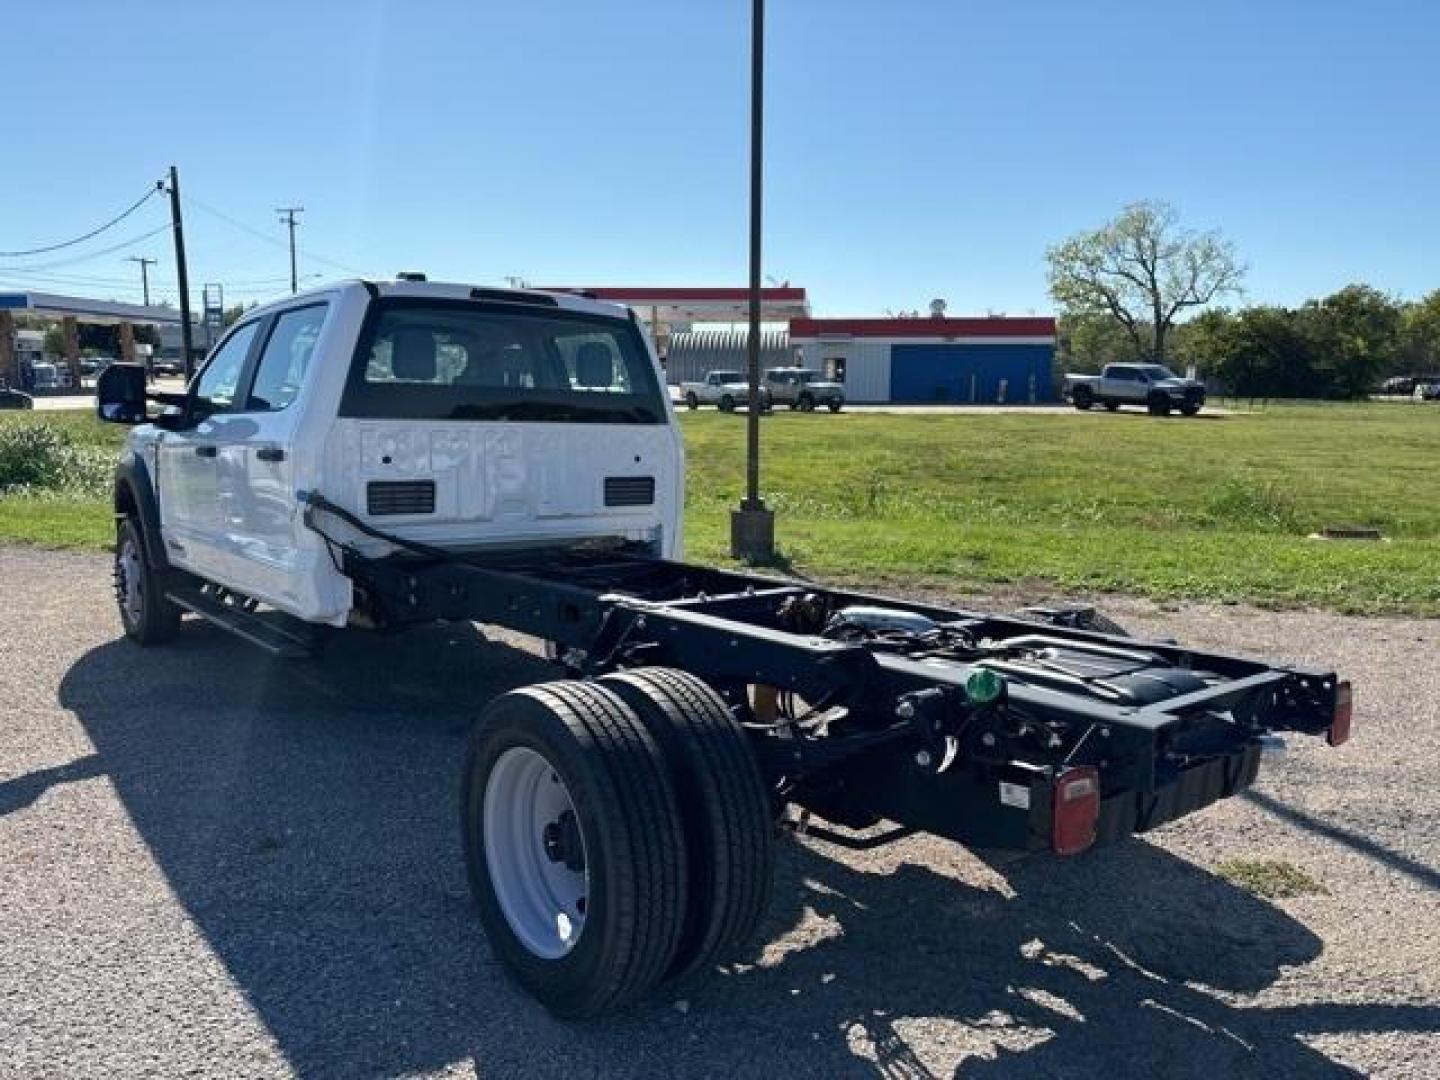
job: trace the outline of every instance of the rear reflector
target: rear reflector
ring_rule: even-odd
[[[1057,854],[1066,855],[1078,854],[1089,848],[1095,841],[1100,805],[1100,783],[1097,769],[1091,766],[1074,766],[1063,771],[1055,781],[1052,796],[1052,848]]]
[[[1334,708],[1331,725],[1327,735],[1327,742],[1332,746],[1339,746],[1348,740],[1351,728],[1353,705],[1352,685],[1348,682],[1340,682],[1336,688]]]

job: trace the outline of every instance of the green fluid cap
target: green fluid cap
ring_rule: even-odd
[[[969,701],[976,705],[985,705],[995,701],[1002,695],[1005,685],[1003,677],[995,671],[987,668],[978,667],[971,670],[966,680],[965,689]]]

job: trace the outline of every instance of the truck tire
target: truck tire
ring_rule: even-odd
[[[126,637],[143,646],[159,644],[174,638],[180,629],[181,610],[164,596],[162,582],[148,555],[139,521],[132,514],[118,517],[114,569],[114,584],[118,609]]]
[[[1106,410],[1113,412],[1118,411],[1120,405],[1119,401],[1107,400],[1103,402],[1103,403]]]
[[[843,406],[843,400],[841,399],[832,398],[828,401],[827,406],[832,413],[836,413],[840,412]]]
[[[1172,404],[1168,394],[1152,394],[1147,400],[1147,409],[1151,416],[1168,416],[1171,410]]]
[[[1088,386],[1078,386],[1072,393],[1072,404],[1078,410],[1087,411],[1093,407],[1095,400],[1093,391]]]
[[[1202,406],[1198,403],[1188,402],[1179,407],[1181,412],[1185,417],[1195,417],[1201,410]]]
[[[718,408],[724,412],[733,412],[735,408],[735,401],[733,397],[727,394],[721,397],[718,404]]]
[[[699,408],[700,403],[697,395],[692,391],[685,394],[685,401],[687,408],[693,411]]]
[[[809,393],[802,393],[797,400],[797,405],[800,410],[804,412],[812,412],[815,407],[815,401],[813,396]]]
[[[615,1009],[643,996],[667,973],[675,956],[685,912],[686,860],[684,832],[674,789],[662,750],[629,706],[612,691],[593,683],[557,681],[520,689],[495,698],[482,713],[468,746],[462,781],[462,837],[469,880],[479,916],[494,951],[515,980],[557,1016],[576,1019]]]
[[[753,935],[768,905],[773,871],[773,815],[769,796],[748,738],[717,691],[695,676],[675,669],[649,668],[608,675],[599,681],[625,700],[660,744],[674,779],[685,829],[690,884],[684,926],[671,974],[681,976],[709,969],[742,947]]]

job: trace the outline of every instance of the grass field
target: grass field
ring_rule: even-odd
[[[762,489],[778,513],[777,537],[784,565],[796,573],[829,580],[883,584],[891,581],[968,593],[1008,585],[1072,593],[1120,591],[1165,599],[1193,598],[1326,607],[1347,611],[1440,614],[1440,409],[1408,404],[1274,406],[1262,412],[1198,420],[1156,419],[1137,413],[1052,416],[1003,415],[779,414],[764,419]],[[728,563],[728,515],[743,487],[744,417],[707,411],[681,416],[688,447],[687,554],[698,561]],[[58,546],[104,546],[113,534],[105,500],[73,493],[0,496],[0,537]],[[78,415],[0,414],[0,425],[59,422],[81,446],[115,446],[121,433]],[[1311,540],[1309,534],[1333,524],[1381,528],[1385,542]]]

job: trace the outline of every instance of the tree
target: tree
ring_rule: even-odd
[[[1106,315],[1082,311],[1062,313],[1057,325],[1057,358],[1059,370],[1063,372],[1098,372],[1106,363],[1132,361],[1142,357],[1135,343],[1125,331]]]
[[[1125,207],[1117,218],[1094,231],[1078,234],[1047,250],[1050,290],[1055,300],[1067,311],[1107,315],[1123,329],[1140,354],[1164,362],[1167,338],[1180,312],[1208,305],[1219,297],[1237,292],[1246,267],[1238,261],[1233,246],[1214,231],[1198,232],[1180,227],[1177,210],[1163,202],[1138,202]]]
[[[248,311],[256,307],[257,303],[252,301],[249,305],[240,302],[223,310],[221,326],[227,328],[235,323]]]
[[[1384,373],[1393,370],[1400,353],[1401,310],[1396,301],[1373,287],[1358,284],[1348,286],[1324,299],[1307,301],[1296,315],[1316,372],[1328,396],[1359,398],[1371,392]]]
[[[1440,372],[1440,288],[1407,306],[1402,315],[1400,351],[1402,366],[1414,374],[1428,374]]]

